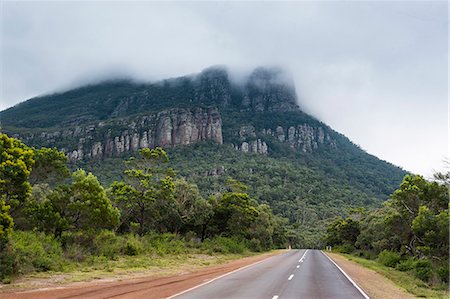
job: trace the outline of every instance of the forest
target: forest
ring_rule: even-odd
[[[110,259],[123,255],[138,255],[148,252],[164,254],[191,251],[214,253],[241,253],[245,251],[259,251],[287,247],[290,242],[285,219],[275,215],[267,204],[260,204],[247,193],[247,186],[233,179],[229,179],[220,193],[203,196],[195,184],[189,183],[169,166],[169,157],[162,148],[141,149],[138,156],[127,159],[123,180],[114,182],[107,188],[103,187],[95,175],[82,169],[70,171],[67,165],[67,157],[57,149],[45,148],[30,148],[19,140],[0,134],[1,169],[0,178],[0,277],[6,282],[16,275],[37,271],[60,271],[65,265],[100,256]]]
[[[445,173],[436,173],[433,181],[428,181],[419,175],[407,175],[399,187],[381,207],[373,210],[359,209],[354,209],[349,216],[337,218],[328,225],[327,232],[325,239],[326,244],[333,246],[334,250],[345,253],[350,253],[354,255],[377,261],[383,265],[400,271],[410,273],[424,282],[437,288],[441,287],[448,290],[449,274],[449,206],[450,172]]]
[[[156,260],[163,255],[193,252],[211,255],[266,251],[277,248],[322,248],[331,245],[333,250],[376,261],[388,267],[409,273],[429,285],[441,288],[448,284],[449,218],[449,204],[450,174],[437,174],[432,182],[418,175],[407,174],[400,185],[384,203],[376,204],[370,196],[346,184],[316,173],[302,164],[295,164],[287,160],[240,153],[229,147],[207,144],[164,150],[158,147],[141,149],[138,154],[127,159],[115,159],[92,163],[69,165],[66,155],[55,148],[33,148],[1,132],[0,137],[0,277],[3,282],[9,282],[15,277],[29,273],[73,269],[77,264],[113,261],[128,256],[142,256]],[[216,172],[219,165],[227,169],[227,175],[204,174],[205,169],[212,168]],[[344,202],[339,198],[352,198],[351,202]]]

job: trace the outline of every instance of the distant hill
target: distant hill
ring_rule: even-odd
[[[406,172],[363,151],[344,136],[317,119],[303,112],[298,105],[294,84],[290,76],[280,69],[256,68],[243,83],[231,81],[226,68],[212,67],[198,74],[145,84],[124,80],[111,81],[82,87],[62,93],[37,97],[0,112],[2,130],[32,146],[56,147],[66,152],[73,166],[91,169],[105,184],[120,177],[123,166],[120,160],[136,153],[139,148],[161,146],[168,150],[179,174],[198,184],[204,195],[220,191],[227,177],[236,178],[249,185],[251,194],[260,201],[270,204],[276,213],[286,216],[293,225],[307,227],[305,239],[315,234],[310,227],[322,227],[329,218],[346,213],[346,208],[358,206],[373,207],[379,205],[398,186]]]

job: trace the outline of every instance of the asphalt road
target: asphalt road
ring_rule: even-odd
[[[341,299],[366,298],[338,268],[319,250],[292,250],[284,254],[278,255],[234,272],[229,273],[208,283],[194,288],[188,291],[172,297],[177,299],[228,298],[282,299],[289,298],[324,298]]]

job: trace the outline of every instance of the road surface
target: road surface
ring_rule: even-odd
[[[274,299],[295,298],[317,298],[323,299],[327,298],[338,299],[368,298],[349,280],[325,254],[317,250],[292,250],[284,254],[278,255],[234,272],[226,274],[202,285],[195,287],[190,290],[171,297],[175,299],[240,298]]]

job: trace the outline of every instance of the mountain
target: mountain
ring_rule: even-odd
[[[33,98],[1,112],[0,118],[3,131],[22,140],[30,146],[56,147],[67,153],[73,167],[83,167],[93,171],[105,184],[120,177],[123,167],[119,160],[134,154],[139,148],[159,146],[166,148],[178,173],[197,183],[205,195],[220,191],[227,177],[236,178],[249,185],[250,193],[260,201],[269,203],[274,211],[285,216],[298,226],[309,223],[320,223],[336,215],[346,214],[345,208],[358,206],[373,207],[379,205],[398,186],[406,172],[365,152],[345,137],[317,119],[303,112],[299,106],[293,81],[282,69],[257,67],[242,83],[233,81],[225,67],[212,67],[198,74],[149,83],[138,83],[127,80],[117,80],[86,86],[65,92]]]

